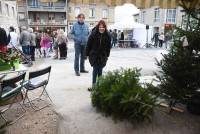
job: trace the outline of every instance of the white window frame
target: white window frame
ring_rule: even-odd
[[[38,7],[39,3],[38,5],[38,0],[32,0],[32,7]]]
[[[155,8],[154,11],[154,22],[160,22],[160,9],[159,8]]]
[[[77,16],[79,15],[81,10],[80,11],[80,7],[75,7],[75,17],[79,17]]]
[[[107,19],[108,17],[108,9],[103,9],[102,12],[102,18]]]
[[[0,15],[4,14],[2,12],[2,1],[0,1]]]
[[[23,12],[19,12],[18,14],[19,20],[25,20],[25,13]]]
[[[6,2],[5,6],[6,10],[6,16],[10,16],[9,7],[9,6]]]
[[[71,13],[72,11],[72,7],[68,7],[68,13]]]
[[[54,6],[54,2],[48,2],[47,5],[49,7],[53,7]]]
[[[15,7],[12,7],[12,13],[13,17],[17,16],[15,14]]]
[[[96,14],[95,12],[95,8],[89,8],[89,18],[95,18]]]
[[[177,23],[176,22],[176,16],[177,12],[176,9],[167,9],[166,14],[166,23],[173,24]]]

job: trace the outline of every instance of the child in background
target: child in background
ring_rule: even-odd
[[[43,55],[45,58],[48,57],[50,57],[49,52],[49,50],[51,46],[51,41],[49,35],[46,33],[45,32],[41,40],[40,44]]]

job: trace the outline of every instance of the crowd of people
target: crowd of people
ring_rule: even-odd
[[[113,29],[115,30],[109,30],[109,33],[111,37],[111,47],[118,47],[125,48],[126,47],[123,40],[124,40],[124,32],[119,30],[118,31],[117,33],[117,29]]]
[[[32,61],[35,61],[35,56],[42,57],[47,58],[45,57],[50,57],[50,52],[53,52],[53,48],[55,53],[55,54],[53,58],[56,59],[60,58],[61,59],[66,59],[67,57],[67,47],[68,39],[63,30],[61,29],[58,30],[53,32],[54,33],[44,32],[34,32],[32,28],[28,28],[28,29],[24,26],[21,27],[21,33],[19,34],[17,34],[15,29],[11,26],[9,29],[9,33],[7,34],[5,30],[6,29],[0,28],[0,50],[1,52],[5,52],[12,53],[13,49],[17,47],[20,47],[24,55],[30,56]]]
[[[117,33],[117,29],[113,29],[115,30],[109,30],[109,32],[111,36],[111,47],[115,47],[124,48],[130,47],[134,48],[139,47],[139,45],[135,39],[133,39],[133,34],[131,33],[132,34],[129,33],[125,38],[125,35],[123,31],[118,30],[118,31]],[[165,35],[162,31],[161,33],[157,32],[153,35],[153,38],[151,39],[153,44],[151,45],[156,48],[160,47],[158,48],[163,48],[165,43],[165,45],[166,49],[168,44],[168,42],[173,39],[172,38],[170,34],[167,32]],[[130,34],[130,36],[128,35]]]

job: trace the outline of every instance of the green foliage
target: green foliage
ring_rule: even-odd
[[[0,62],[3,63],[7,63],[12,62],[18,60],[20,56],[19,55],[17,52],[15,52],[11,54],[0,52]]]
[[[0,52],[0,66],[3,65],[7,65],[14,66],[14,62],[15,62],[20,59],[20,57],[18,53],[16,52],[15,52],[11,54]]]
[[[188,17],[187,22],[188,20],[187,25],[186,27],[176,28],[176,31],[174,37],[174,44],[173,46],[170,50],[168,54],[163,55],[163,59],[161,61],[157,61],[157,64],[160,69],[160,72],[156,74],[160,82],[160,86],[159,84],[158,87],[166,98],[170,100],[172,99],[177,101],[181,101],[183,103],[187,103],[190,99],[186,96],[191,96],[195,94],[196,92],[200,87],[200,19],[196,18],[192,18],[191,13],[194,14],[192,10],[186,17]],[[183,45],[183,41],[181,41],[181,37],[184,37],[182,36],[186,36],[188,41],[189,46],[185,47]],[[195,9],[194,12],[196,11]]]
[[[140,70],[136,69],[122,69],[120,70],[116,70],[112,72],[109,72],[105,75],[101,77],[98,81],[96,85],[93,89],[91,94],[93,107],[94,106],[95,107],[106,115],[112,116],[115,120],[117,119],[121,120],[126,119],[130,121],[130,122],[139,121],[143,121],[146,119],[150,120],[153,113],[153,110],[156,104],[156,101],[158,96],[152,93],[156,93],[151,86],[152,90],[148,90],[149,85],[145,86],[146,88],[142,87],[139,82]]]

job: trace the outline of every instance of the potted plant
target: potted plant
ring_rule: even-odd
[[[3,71],[8,70],[12,68],[14,69],[12,70],[14,70],[19,67],[19,54],[15,52],[11,54],[0,52],[0,71]]]

